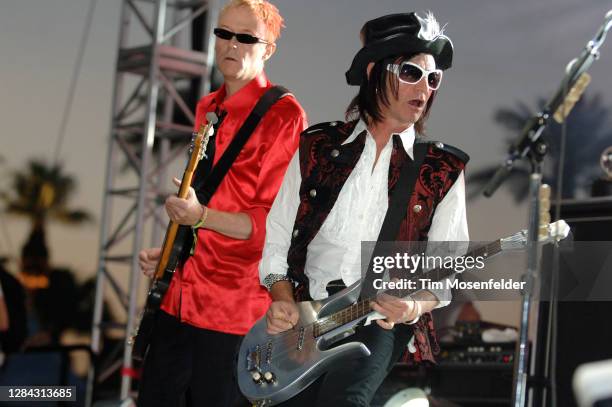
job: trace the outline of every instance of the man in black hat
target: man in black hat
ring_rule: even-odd
[[[260,267],[260,280],[270,291],[273,301],[266,315],[269,333],[276,334],[292,328],[299,320],[295,301],[326,298],[336,287],[349,286],[361,278],[361,241],[377,241],[389,204],[389,197],[398,186],[398,178],[403,165],[415,159],[416,150],[422,163],[405,209],[395,222],[400,225],[395,241],[468,241],[463,170],[469,158],[460,150],[439,142],[431,142],[415,150],[415,137],[421,136],[443,73],[452,64],[453,46],[430,12],[424,19],[413,12],[384,16],[367,22],[361,30],[362,49],[356,55],[346,77],[348,84],[359,86],[359,92],[347,109],[347,122],[333,122],[314,125],[302,133],[298,152],[293,158],[268,218],[266,242]],[[437,347],[430,310],[450,303],[450,292],[446,290],[420,291],[410,298],[380,297],[370,305],[380,316],[375,323],[357,327],[356,333],[346,340],[363,342],[371,352],[371,356],[349,360],[332,368],[301,393],[283,404],[289,406],[367,406],[384,378],[408,345],[412,360],[432,360]]]

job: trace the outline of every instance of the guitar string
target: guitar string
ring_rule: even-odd
[[[366,318],[375,311],[371,309],[363,315],[351,320],[345,321],[344,318],[351,316],[353,307],[357,307],[357,313],[359,313],[359,306],[363,306],[367,303],[373,301],[375,297],[370,298],[357,302],[341,310],[327,316],[320,320],[298,327],[294,327],[289,330],[273,335],[270,339],[263,344],[255,345],[260,347],[262,352],[266,352],[269,343],[273,346],[283,342],[297,340],[302,334],[301,329],[303,329],[304,343],[307,340],[315,340],[320,337],[336,328],[358,319]],[[502,239],[501,239],[475,249],[467,255],[474,255],[481,251],[489,258],[502,251]],[[297,346],[292,346],[278,352],[271,351],[274,357],[283,356],[297,349]],[[512,237],[503,240],[504,242],[517,243],[525,240],[520,236],[513,235]],[[315,336],[315,325],[320,325],[319,335]],[[384,293],[393,292],[402,292],[406,290],[388,290]],[[439,269],[434,269],[426,272],[439,272]],[[307,337],[306,335],[312,328],[312,335]],[[419,275],[407,280],[412,280],[423,275]],[[365,312],[364,308],[361,312]],[[251,353],[247,351],[247,355]]]
[[[356,306],[359,313],[359,305],[363,306],[367,302],[373,300],[373,298],[360,301],[354,304],[324,318],[326,319],[322,324],[318,321],[302,326],[304,332],[300,332],[294,328],[290,330],[282,332],[273,336],[262,348],[263,352],[267,352],[268,342],[273,346],[281,341],[292,340],[291,336],[299,338],[303,333],[304,342],[313,340],[336,328],[334,328],[324,331],[318,336],[314,336],[314,327],[316,323],[322,326],[330,321],[338,326],[344,325],[348,322],[341,323],[330,318],[336,315],[341,315],[351,308]],[[506,250],[510,250],[512,245],[523,242],[524,243],[525,238],[518,233],[508,238],[500,239],[475,249],[468,254],[476,253],[484,249],[487,259]],[[285,355],[297,349],[292,346],[278,352],[271,351],[270,359]],[[366,317],[375,311],[372,310],[358,318],[352,319],[354,320]],[[312,337],[306,335],[311,328],[313,329]],[[506,249],[502,245],[507,245]],[[247,352],[248,356],[252,352]],[[518,247],[522,247],[520,244]],[[267,360],[267,356],[264,360]],[[271,364],[266,362],[265,364]]]
[[[374,300],[374,297],[353,304],[335,313],[329,315],[319,320],[309,324],[300,326],[299,329],[293,328],[275,335],[271,340],[272,344],[282,341],[290,340],[292,336],[298,338],[303,334],[299,331],[303,328],[304,332],[312,328],[313,337],[317,338],[332,330],[349,322],[366,317],[375,311],[368,307],[368,312],[365,313],[366,310],[359,310],[364,304]],[[473,250],[470,254],[473,255],[482,252],[485,254],[492,252],[492,255],[497,254],[501,249],[500,240]],[[395,293],[402,293],[403,290],[398,289],[396,290],[387,290],[386,293],[394,292]],[[423,275],[419,275],[407,280],[415,280]],[[436,269],[427,272],[440,271],[442,270]],[[512,240],[521,241],[520,237]],[[353,318],[353,314],[357,314],[357,318]],[[318,335],[314,335],[318,329]],[[398,294],[389,294],[393,296]]]

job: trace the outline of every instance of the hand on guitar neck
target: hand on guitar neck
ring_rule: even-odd
[[[384,319],[377,319],[376,323],[381,327],[388,330],[393,328],[396,323],[400,323],[412,321],[416,321],[420,316],[421,312],[420,307],[414,299],[410,298],[405,300],[383,293],[377,297],[376,301],[372,301],[370,305],[373,310],[385,317]]]
[[[197,198],[193,188],[189,186],[187,195],[184,199],[174,195],[168,197],[165,202],[165,208],[170,220],[181,225],[191,226],[195,225],[201,220],[206,220],[208,210],[205,206],[201,205]],[[182,182],[177,178],[173,178],[174,184],[179,188]]]
[[[384,329],[392,329],[396,323],[416,323],[422,314],[431,311],[439,302],[435,295],[428,291],[424,290],[416,293],[404,299],[383,293],[377,296],[377,300],[370,303],[371,308],[385,318],[376,319],[376,323]]]
[[[200,204],[193,188],[189,186],[187,194],[184,199],[173,195],[167,198],[165,204],[166,211],[170,219],[174,222],[181,225],[193,226],[202,221],[199,226],[222,234],[228,237],[241,240],[249,239],[252,233],[253,228],[251,218],[248,214],[240,212],[233,212],[221,211],[210,208]],[[180,186],[181,182],[176,178],[172,179],[176,185]]]
[[[183,225],[193,226],[200,222],[199,227],[203,227],[236,239],[248,239],[252,232],[252,225],[250,217],[246,214],[242,213],[232,213],[214,210],[200,204],[192,187],[189,187],[186,197],[184,199],[174,195],[167,197],[165,204],[165,208],[170,220],[178,224]],[[157,264],[161,256],[161,248],[150,248],[139,251],[139,264],[142,271],[147,277],[153,277],[155,273]],[[181,181],[174,177],[173,182],[180,187]]]

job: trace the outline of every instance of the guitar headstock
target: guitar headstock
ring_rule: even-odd
[[[569,225],[563,220],[559,220],[553,223],[540,226],[540,233],[538,239],[539,243],[544,244],[558,242],[564,239],[569,235],[570,229]],[[525,249],[527,246],[527,230],[523,230],[515,234],[499,240],[503,251]]]
[[[551,196],[551,190],[550,186],[546,184],[541,184],[539,192],[540,203],[539,214],[539,225],[538,242],[542,244],[557,242],[566,238],[570,231],[569,225],[563,220],[559,220],[551,224],[550,208],[551,204],[550,198]],[[501,246],[502,250],[515,250],[527,248],[527,230],[523,230],[515,234],[506,238],[500,239]]]
[[[213,126],[217,123],[218,119],[214,112],[208,112],[206,115],[206,124],[201,124],[199,129],[197,133],[193,133],[192,138],[190,145],[190,155],[193,157],[196,153],[197,162],[203,158],[207,156],[205,154],[210,137],[214,134],[214,130]]]
[[[212,112],[206,113],[207,123],[201,125],[197,133],[192,140],[189,161],[185,170],[177,196],[184,198],[186,197],[189,188],[192,182],[192,178],[198,163],[205,153],[209,138],[211,137],[214,131],[213,126],[218,121],[217,116]]]

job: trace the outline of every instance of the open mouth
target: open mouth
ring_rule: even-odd
[[[418,99],[412,99],[407,103],[414,107],[419,108],[424,107],[422,106],[426,103],[422,100]]]

